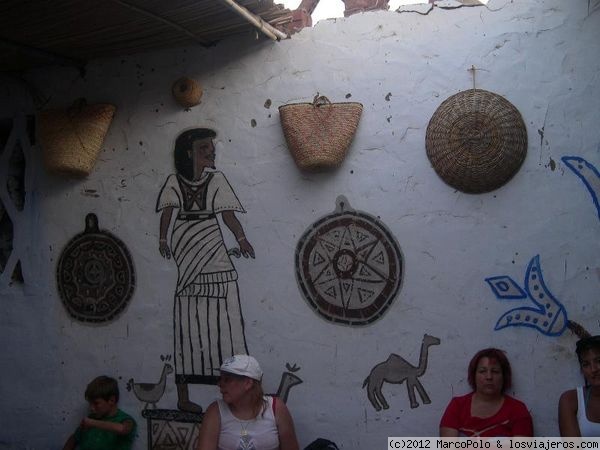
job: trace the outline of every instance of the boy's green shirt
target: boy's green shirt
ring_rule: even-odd
[[[92,428],[84,430],[78,428],[75,433],[75,439],[80,450],[130,450],[136,434],[136,423],[134,419],[126,413],[118,409],[116,414],[111,417],[102,418],[103,421],[117,423],[121,423],[127,420],[131,420],[134,424],[134,426],[129,434],[125,435],[119,435],[109,431]]]

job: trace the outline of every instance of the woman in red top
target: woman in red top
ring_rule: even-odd
[[[524,403],[504,393],[511,385],[511,369],[510,364],[503,351],[493,348],[489,348],[480,351],[472,358],[468,370],[468,380],[473,390],[470,394],[452,399],[446,409],[440,423],[440,437],[448,437],[467,436],[496,437],[533,436],[533,430],[532,419]]]

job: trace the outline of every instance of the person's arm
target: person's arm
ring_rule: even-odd
[[[513,427],[513,437],[533,437],[533,422],[531,416],[527,410],[527,415],[523,417],[516,420]]]
[[[580,437],[581,435],[577,419],[577,394],[576,390],[569,390],[562,394],[559,400],[559,410],[558,414],[559,422],[559,429],[561,437]]]
[[[272,402],[277,402],[275,408],[275,418],[278,431],[280,446],[280,450],[299,450],[299,446],[296,435],[292,417],[285,403],[276,397],[274,397]]]
[[[67,441],[66,442],[63,447],[63,450],[74,450],[76,447],[76,442],[74,434],[71,434]]]
[[[243,228],[241,224],[235,215],[234,211],[228,210],[222,212],[222,217],[225,224],[230,230],[234,235],[239,244],[242,255],[246,258],[249,256],[253,258],[255,257],[254,249],[248,241],[245,235]]]
[[[220,429],[220,416],[217,403],[213,402],[207,409],[203,416],[198,439],[198,444],[196,450],[216,450],[217,448]]]
[[[91,428],[95,428],[107,431],[120,435],[128,435],[132,430],[134,426],[134,422],[131,420],[125,420],[121,423],[111,422],[89,418],[88,416],[82,420],[81,425],[83,429]]]
[[[439,430],[439,436],[442,437],[458,437],[458,430],[453,428],[447,427],[441,427],[440,425]]]
[[[524,403],[521,406],[522,410],[514,421],[512,429],[514,437],[533,437],[533,420],[527,408]]]
[[[439,437],[458,437],[459,433],[458,429],[459,427],[459,421],[460,409],[459,402],[457,398],[452,398],[447,406],[445,411],[440,421],[439,430]]]

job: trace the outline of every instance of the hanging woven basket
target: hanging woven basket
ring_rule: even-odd
[[[97,104],[87,105],[84,99],[79,99],[70,108],[64,109],[45,110],[38,113],[37,124],[38,139],[42,147],[44,165],[49,173],[79,177],[84,177],[90,174],[93,168],[116,109],[115,105],[107,104]]]
[[[438,175],[450,186],[467,193],[482,193],[494,190],[505,184],[517,173],[525,158],[527,150],[527,134],[525,125],[519,111],[509,101],[497,94],[483,90],[475,89],[455,94],[444,101],[434,113],[428,125],[426,135],[426,149],[428,158]]]
[[[199,104],[203,93],[201,86],[193,79],[187,77],[183,77],[174,82],[172,89],[172,93],[177,103],[186,108],[190,108]]]
[[[355,134],[363,109],[362,104],[354,102],[331,103],[327,97],[316,95],[312,103],[300,103],[283,105],[279,107],[281,124],[288,147],[296,164],[300,169],[310,171],[318,171],[338,167],[344,159]]]

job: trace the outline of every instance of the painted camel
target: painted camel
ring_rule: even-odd
[[[367,394],[370,401],[376,411],[390,408],[382,393],[382,386],[384,382],[395,384],[400,384],[406,381],[407,389],[410,402],[411,408],[415,408],[419,406],[415,394],[415,389],[417,390],[424,404],[428,404],[432,402],[418,378],[424,374],[427,368],[428,350],[431,345],[439,345],[441,339],[425,334],[421,346],[419,361],[419,366],[414,366],[397,354],[391,354],[386,361],[380,363],[373,367],[369,375],[365,380],[362,387],[367,387]]]

